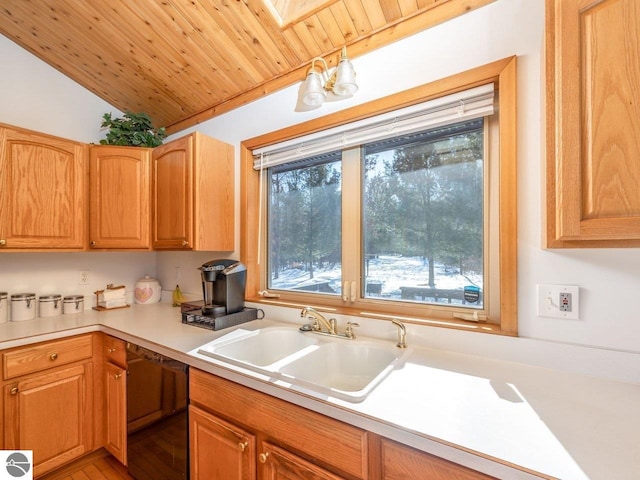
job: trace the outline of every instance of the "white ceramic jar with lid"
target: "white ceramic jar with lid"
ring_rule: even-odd
[[[136,304],[150,304],[159,302],[161,298],[161,286],[156,279],[147,275],[143,278],[138,280],[135,285],[134,296]]]
[[[48,295],[43,295],[39,296],[39,317],[52,317],[60,315],[62,312],[62,299],[61,295],[57,294],[52,294]]]
[[[7,292],[0,292],[0,324],[6,323],[8,319],[8,309],[9,309],[7,296]]]
[[[21,321],[34,319],[36,316],[36,297],[35,293],[20,293],[11,295],[11,321]]]
[[[84,311],[84,296],[80,295],[69,295],[64,297],[63,302],[63,315],[80,313]]]

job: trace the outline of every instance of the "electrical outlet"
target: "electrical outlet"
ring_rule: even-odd
[[[571,312],[572,310],[572,294],[569,292],[560,292],[559,297],[559,310],[562,312]]]
[[[545,317],[565,319],[579,319],[579,286],[553,285],[537,285],[538,307],[538,316]]]
[[[89,271],[79,271],[79,284],[82,285],[88,285],[89,283],[90,278]]]

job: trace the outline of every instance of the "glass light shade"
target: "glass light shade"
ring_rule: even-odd
[[[346,59],[342,59],[338,64],[335,83],[333,87],[333,91],[336,95],[345,96],[353,95],[358,89],[355,79],[355,72],[350,61]]]
[[[322,77],[318,72],[310,71],[306,78],[302,88],[302,101],[307,105],[312,106],[316,106],[320,105],[324,102],[326,95],[324,88]]]

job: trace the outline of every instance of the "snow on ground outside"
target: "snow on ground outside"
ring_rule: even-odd
[[[428,264],[420,257],[409,257],[382,255],[369,261],[367,279],[367,283],[382,283],[381,297],[390,298],[400,298],[400,287],[428,287]],[[327,282],[333,290],[339,293],[341,290],[340,265],[333,265],[325,269],[315,269],[313,279],[309,279],[309,272],[296,268],[281,271],[278,279],[273,282],[272,288],[287,289]],[[446,268],[440,264],[435,264],[435,289],[451,289],[462,290],[465,286],[474,285],[482,289],[482,275],[474,274],[460,275],[455,268]]]

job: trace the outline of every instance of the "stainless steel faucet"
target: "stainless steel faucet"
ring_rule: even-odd
[[[311,330],[318,332],[322,332],[321,323],[326,329],[328,334],[333,335],[337,335],[336,326],[336,321],[334,317],[328,320],[321,314],[312,307],[306,307],[302,309],[300,316],[303,318],[311,318],[315,321]]]
[[[399,348],[407,348],[406,337],[406,328],[404,324],[399,320],[392,318],[392,323],[398,327],[398,342],[396,346]]]

